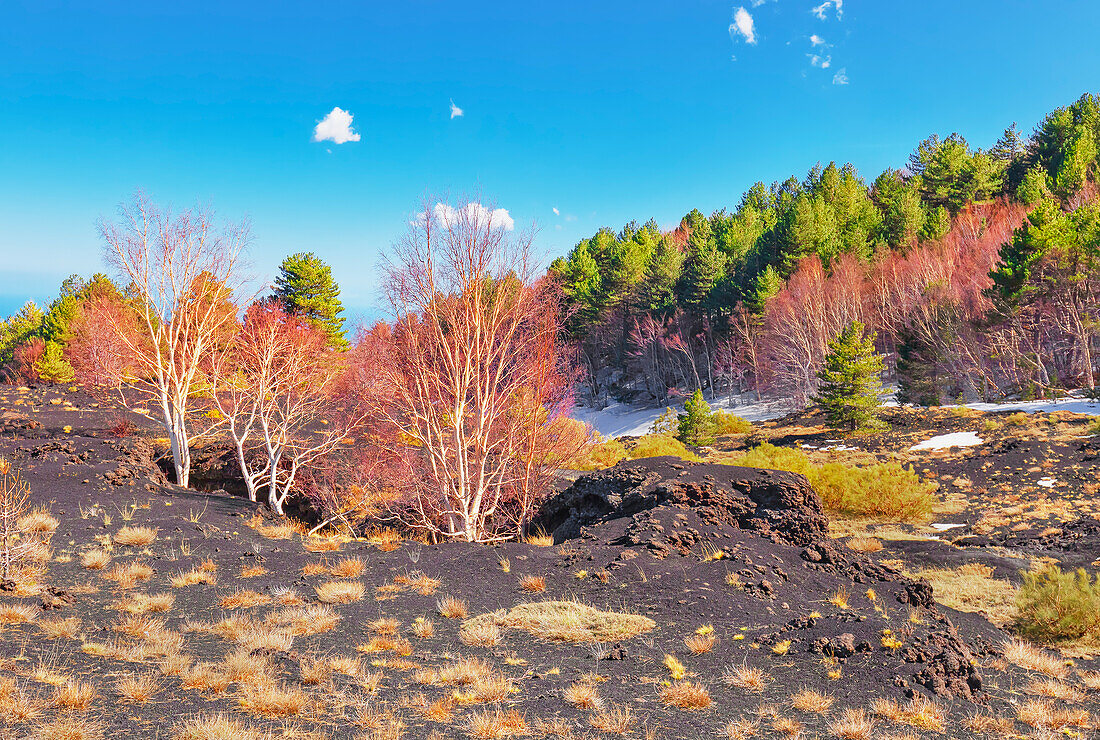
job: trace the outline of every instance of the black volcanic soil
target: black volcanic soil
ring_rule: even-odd
[[[911,440],[946,431],[980,430],[984,418],[897,410],[899,432],[846,441],[871,456],[908,458],[966,500],[964,507],[938,520],[966,525],[937,539],[887,541],[884,552],[859,556],[834,539],[819,501],[802,476],[661,458],[631,462],[582,478],[546,505],[539,521],[554,538],[552,547],[515,542],[498,545],[396,543],[375,537],[323,541],[293,533],[280,540],[254,504],[231,495],[184,490],[167,482],[157,462],[156,428],[138,416],[134,437],[111,434],[118,415],[109,403],[65,388],[0,389],[0,452],[26,476],[35,501],[60,521],[40,593],[0,593],[0,604],[33,606],[34,621],[4,624],[0,636],[0,675],[43,704],[34,718],[0,718],[0,738],[22,738],[64,711],[49,705],[58,676],[92,684],[99,690],[87,709],[73,714],[102,724],[108,738],[168,738],[187,719],[219,712],[286,737],[397,737],[355,723],[362,706],[404,723],[405,738],[472,738],[469,720],[483,710],[516,708],[535,737],[540,722],[558,718],[573,737],[615,737],[593,726],[593,711],[568,704],[564,692],[578,680],[594,682],[606,710],[630,709],[634,720],[625,738],[715,738],[730,721],[758,720],[760,737],[783,737],[772,725],[776,717],[801,721],[803,737],[835,736],[829,725],[848,708],[870,711],[873,698],[931,697],[943,708],[948,737],[972,736],[961,722],[979,711],[1013,719],[1035,676],[1000,659],[1004,633],[980,617],[939,606],[928,583],[905,578],[897,561],[947,564],[985,558],[1007,578],[1037,553],[1093,563],[1098,529],[1084,518],[1094,480],[1092,441],[1071,434],[1078,421],[1042,422],[1022,436],[1003,426],[985,446],[920,456],[907,452]],[[235,641],[193,628],[243,616],[260,623],[296,595],[305,604],[318,604],[317,587],[334,577],[322,571],[347,557],[363,560],[363,600],[331,606],[340,621],[320,634],[296,635],[289,649],[254,653],[257,661],[268,660],[278,684],[306,692],[309,704],[294,716],[277,719],[249,712],[240,681],[220,691],[185,688],[180,677],[161,675],[157,656],[125,660],[99,646],[125,647],[141,640],[117,632],[125,614],[116,607],[137,593],[174,595],[170,609],[146,616],[182,636],[182,652],[198,663],[218,663],[238,648]],[[605,644],[551,642],[508,629],[497,646],[473,647],[460,640],[461,621],[440,616],[436,603],[448,595],[464,600],[471,616],[542,600],[574,600],[606,610],[647,616],[657,625],[644,635]],[[425,682],[425,669],[445,667],[464,655],[483,659],[512,682],[504,699],[480,704],[458,687]],[[660,693],[673,681],[666,656],[683,663],[686,679],[706,687],[712,704],[689,711],[664,704]],[[819,444],[829,437],[807,416],[764,427],[776,442]],[[320,685],[302,684],[302,667],[313,659],[359,658],[359,676],[335,672]],[[155,675],[159,689],[146,703],[121,703],[115,683],[126,675]],[[111,567],[139,560],[153,568],[152,578],[125,589],[103,576]],[[835,699],[825,714],[795,710],[790,697],[802,689],[814,689]],[[726,684],[722,676],[738,666],[760,668],[766,679],[759,692]],[[157,538],[144,548],[109,544],[124,526],[153,526]],[[409,648],[377,649],[375,620],[393,618]],[[171,579],[210,560],[217,583],[173,587]],[[81,620],[74,638],[48,638],[38,625],[65,616]],[[874,736],[938,735],[879,718]],[[100,572],[83,568],[80,555],[108,546],[113,562]],[[221,600],[247,588],[269,602],[227,610]],[[692,654],[684,638],[712,630],[718,641],[708,653]],[[418,616],[433,620],[434,636],[417,638],[411,628]],[[519,583],[525,575],[545,578],[545,592],[528,594]],[[1042,472],[1065,483],[1052,489],[1029,482]],[[439,581],[423,594],[407,584],[422,576]],[[428,715],[424,707],[443,699],[448,716]],[[1090,733],[1091,726],[1066,728],[1069,733]],[[1093,697],[1078,706],[1095,712]],[[1016,734],[1035,730],[1017,721]],[[1022,505],[1020,517],[1002,511]]]

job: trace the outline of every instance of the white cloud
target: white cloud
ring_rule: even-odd
[[[334,107],[316,126],[314,130],[312,140],[316,142],[331,141],[337,144],[360,140],[360,134],[351,129],[353,118],[352,114],[338,107]]]
[[[832,83],[835,85],[845,85],[849,84],[849,80],[846,72],[846,68],[840,68],[834,75]]]
[[[552,209],[553,213],[557,216],[560,215],[560,210],[556,207],[552,207]]]
[[[843,0],[825,0],[821,4],[812,8],[811,12],[821,20],[825,20],[827,11],[831,8],[835,8],[835,13],[838,20],[842,18],[843,13],[842,9],[843,5]]]
[[[808,55],[812,66],[821,68],[822,69],[828,69],[831,65],[831,56],[826,55],[822,56],[813,54]]]
[[[461,211],[447,204],[440,202],[433,207],[432,211],[433,219],[445,226],[453,224],[460,218],[468,219],[472,224],[484,227],[500,228],[506,231],[512,231],[515,227],[514,220],[506,209],[498,208],[491,211],[479,203],[469,203]],[[421,213],[417,218],[422,225],[425,220],[425,214]]]
[[[454,103],[453,98],[450,101],[450,118],[453,119],[457,117],[464,117],[464,111]]]
[[[742,6],[736,9],[733,22],[729,27],[729,32],[732,38],[735,34],[744,38],[747,43],[752,44],[756,44],[756,38],[754,25],[754,21],[750,13]]]
[[[825,45],[825,40],[821,37],[816,34],[812,34],[810,39],[812,46]]]

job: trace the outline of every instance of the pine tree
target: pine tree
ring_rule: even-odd
[[[326,333],[331,347],[342,350],[347,348],[348,344],[343,327],[344,318],[339,315],[344,310],[339,298],[340,289],[333,279],[330,267],[312,252],[290,255],[281,263],[279,276],[275,280],[275,298],[280,302],[287,313],[302,317]]]
[[[677,437],[682,443],[699,446],[709,444],[714,441],[710,406],[705,402],[701,390],[697,389],[690,399],[685,403],[685,413],[678,416],[678,430]]]
[[[882,356],[875,352],[873,337],[865,334],[865,326],[857,321],[850,324],[829,346],[829,352],[818,375],[821,382],[815,401],[822,406],[831,425],[838,430],[872,429],[878,427],[877,412],[880,406],[879,396],[882,391],[880,377],[884,367]]]

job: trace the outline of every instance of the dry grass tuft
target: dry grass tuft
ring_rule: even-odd
[[[81,623],[81,619],[76,617],[70,617],[66,618],[55,618],[39,621],[37,626],[44,636],[51,639],[74,639],[79,631]]]
[[[711,631],[703,634],[693,634],[685,637],[684,642],[689,651],[696,655],[710,652],[718,642],[718,639]]]
[[[464,600],[449,596],[442,599],[437,602],[437,608],[440,615],[446,618],[453,619],[465,619],[468,615],[468,608]]]
[[[306,550],[313,553],[330,552],[336,552],[341,549],[343,542],[339,537],[327,537],[314,535],[304,540],[303,545]]]
[[[174,730],[173,740],[270,740],[270,735],[258,731],[226,715],[211,715],[186,720]]]
[[[180,573],[170,579],[171,585],[176,588],[180,588],[200,584],[215,585],[217,581],[216,575],[213,569],[196,568],[189,571]]]
[[[685,680],[673,683],[660,691],[660,698],[665,704],[687,710],[694,710],[708,708],[711,704],[711,698],[706,688],[700,684]]]
[[[467,645],[482,647],[489,647],[499,644],[501,640],[501,632],[495,623],[484,622],[472,622],[460,628],[460,640]]]
[[[364,594],[364,585],[358,581],[330,581],[315,587],[318,599],[323,603],[332,604],[346,604],[360,601]]]
[[[156,539],[158,530],[152,527],[136,526],[127,526],[122,528],[112,537],[114,544],[122,546],[141,547],[149,545]]]
[[[591,710],[596,710],[602,707],[603,703],[598,691],[597,685],[593,682],[589,681],[579,681],[570,685],[565,691],[563,696],[566,702],[580,709]]]
[[[747,740],[755,735],[759,728],[759,721],[755,720],[750,720],[742,719],[729,722],[722,730],[722,734],[729,740]]]
[[[175,598],[171,593],[154,594],[134,593],[112,604],[112,608],[132,614],[161,613],[169,611],[174,604]]]
[[[998,627],[1002,627],[1013,622],[1017,618],[1016,588],[1006,580],[993,578],[994,569],[981,563],[968,563],[954,569],[922,569],[913,574],[915,578],[924,578],[932,584],[936,601],[951,608],[961,611],[981,614]]]
[[[34,621],[38,615],[38,610],[29,605],[23,604],[0,604],[0,625],[7,624],[16,624],[29,623]]]
[[[152,697],[158,689],[158,683],[154,675],[148,674],[139,677],[131,675],[125,676],[115,684],[122,701],[133,703],[143,703]]]
[[[922,730],[938,732],[943,732],[945,727],[945,713],[941,706],[917,693],[906,705],[899,705],[895,700],[878,698],[873,700],[872,709],[875,714],[891,721],[912,726]]]
[[[262,576],[268,571],[260,565],[256,564],[254,565],[246,565],[242,566],[239,576],[240,578],[244,579]]]
[[[1067,673],[1067,668],[1063,660],[1025,641],[1016,639],[1010,639],[1001,644],[1004,657],[1009,663],[1024,669],[1041,673],[1054,678],[1064,678]]]
[[[500,709],[494,709],[473,713],[468,721],[466,729],[470,735],[481,740],[495,740],[503,738],[529,734],[529,728],[523,716],[513,709],[504,710]]]
[[[82,711],[88,709],[97,694],[96,687],[91,684],[76,682],[67,682],[55,688],[53,701],[56,706],[72,711]]]
[[[834,702],[833,698],[819,692],[809,689],[805,689],[795,694],[792,698],[792,706],[796,709],[802,711],[818,713],[825,713],[831,708]]]
[[[969,716],[962,721],[962,726],[969,731],[982,734],[1004,736],[1011,734],[1014,729],[1014,722],[1006,717],[1000,717],[987,712],[979,712]]]
[[[861,709],[845,708],[841,715],[829,724],[829,729],[832,734],[842,740],[871,740],[874,727],[873,719],[867,717],[866,713]]]
[[[1056,699],[1069,703],[1078,703],[1083,701],[1086,697],[1085,693],[1074,687],[1057,680],[1048,678],[1041,680],[1033,680],[1024,689],[1027,694]]]
[[[854,552],[865,553],[879,552],[883,550],[883,544],[879,539],[868,536],[854,536],[846,540],[847,547]]]
[[[100,570],[106,567],[110,563],[111,557],[110,553],[106,550],[97,548],[83,553],[80,558],[82,566],[86,569],[91,570]]]
[[[427,639],[434,636],[434,624],[430,618],[422,617],[417,617],[412,624],[412,630],[414,635],[421,639]]]
[[[329,572],[333,577],[340,578],[355,578],[361,575],[364,569],[364,564],[362,560],[358,558],[344,558],[331,568]]]
[[[28,740],[102,740],[105,735],[105,726],[100,720],[90,720],[85,717],[77,715],[65,714],[36,725]]]
[[[134,561],[125,565],[117,564],[111,569],[103,573],[104,579],[115,581],[121,589],[132,588],[138,581],[145,581],[152,577],[154,571],[150,566],[140,561]]]
[[[468,621],[465,626],[469,628],[480,623],[493,623],[500,627],[524,630],[542,639],[566,642],[609,642],[631,638],[655,628],[655,623],[646,617],[618,612],[607,612],[573,601],[546,601],[520,604],[508,611],[483,614]]]
[[[610,734],[625,735],[631,731],[637,722],[629,706],[612,706],[589,716],[589,722],[594,728]]]
[[[741,666],[730,666],[723,675],[723,682],[727,685],[758,693],[762,691],[768,678],[767,674],[761,669],[742,664]]]
[[[44,508],[36,508],[26,515],[18,519],[17,526],[20,531],[31,534],[42,535],[52,534],[56,530],[59,525],[58,520],[54,517]]]
[[[270,596],[251,590],[239,590],[220,599],[219,606],[224,609],[231,610],[245,608],[250,608],[268,604],[271,600]]]
[[[540,593],[545,592],[546,588],[545,578],[541,576],[528,575],[520,578],[520,584],[523,591],[530,593]]]

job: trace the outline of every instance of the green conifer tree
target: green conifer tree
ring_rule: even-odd
[[[690,399],[685,403],[685,413],[678,416],[678,430],[677,437],[682,443],[699,446],[709,444],[714,441],[711,409],[704,399],[701,390],[697,389]]]
[[[874,429],[878,427],[877,413],[881,404],[879,396],[882,391],[880,377],[884,367],[883,358],[875,350],[873,337],[866,335],[864,325],[857,321],[850,324],[829,346],[829,350],[818,376],[821,382],[815,401],[822,406],[831,425],[838,430]]]
[[[332,278],[330,266],[313,253],[309,252],[290,255],[280,264],[280,272],[275,281],[275,297],[283,306],[287,313],[303,317],[328,335],[330,347],[342,350],[347,348],[348,344],[343,327],[344,318],[340,316],[343,307],[339,297],[340,289]]]

